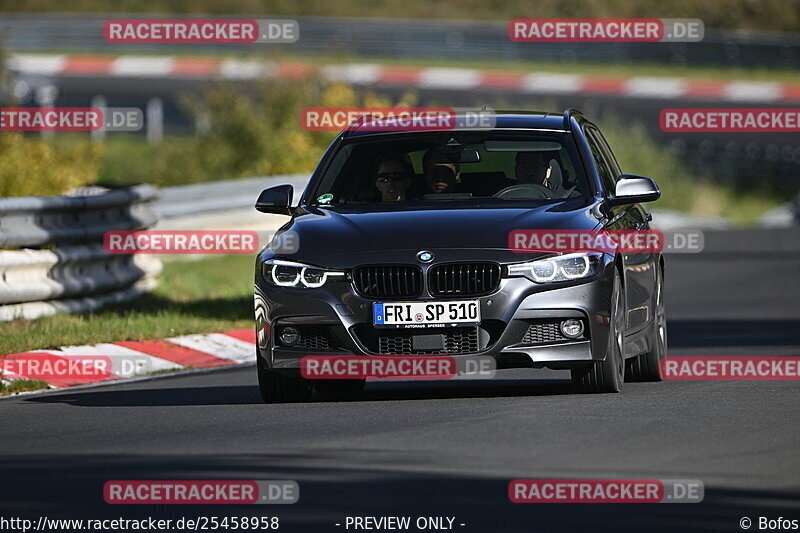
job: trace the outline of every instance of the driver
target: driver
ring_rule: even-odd
[[[375,167],[375,185],[380,193],[381,201],[386,202],[394,202],[407,200],[407,194],[413,180],[413,171],[410,163],[405,156],[391,154],[382,156],[377,159]]]
[[[550,162],[550,158],[546,152],[528,152],[524,151],[517,153],[516,158],[515,173],[519,184],[527,183],[541,185],[552,188],[548,181],[551,173]]]

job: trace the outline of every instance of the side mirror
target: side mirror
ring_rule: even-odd
[[[292,215],[291,203],[293,194],[293,189],[292,185],[287,184],[269,188],[262,191],[259,196],[255,205],[255,209],[260,212],[287,215]]]
[[[660,190],[652,178],[624,174],[619,176],[618,180],[616,184],[613,197],[608,198],[608,202],[612,205],[617,205],[638,203],[656,201],[660,196]]]

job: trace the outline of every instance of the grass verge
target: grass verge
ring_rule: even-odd
[[[253,287],[253,273],[254,257],[250,255],[230,255],[195,261],[179,261],[165,263],[159,285],[152,293],[130,302],[108,307],[88,314],[60,315],[33,320],[19,320],[0,324],[0,354],[16,353],[36,349],[51,349],[69,345],[93,344],[114,341],[158,339],[171,336],[252,327]]]
[[[0,381],[0,396],[8,395],[23,392],[38,390],[48,389],[49,385],[45,381],[36,379],[20,379],[18,380]]]

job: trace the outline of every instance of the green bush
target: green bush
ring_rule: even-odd
[[[62,194],[75,187],[91,184],[95,182],[99,172],[102,149],[91,144],[88,140],[69,143],[52,143],[33,136],[10,132],[0,132],[0,197],[5,196],[54,195]]]
[[[0,196],[60,195],[72,188],[94,183],[97,179],[102,151],[100,147],[92,146],[86,137],[80,138],[77,142],[63,143],[51,143],[35,135],[0,130]],[[8,84],[8,75],[5,69],[5,60],[4,51],[0,47],[0,86]],[[0,106],[14,103],[0,100]],[[9,93],[0,89],[0,96]]]

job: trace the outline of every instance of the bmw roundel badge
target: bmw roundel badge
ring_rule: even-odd
[[[431,252],[427,251],[421,251],[417,253],[417,258],[420,262],[427,263],[428,263],[432,261],[434,256]]]

